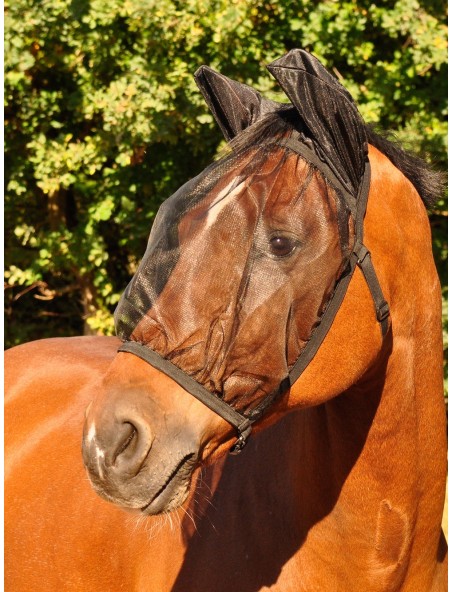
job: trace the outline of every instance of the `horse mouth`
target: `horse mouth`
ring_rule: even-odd
[[[141,512],[148,515],[153,515],[172,510],[180,506],[186,499],[189,493],[191,477],[196,461],[196,456],[193,452],[183,457],[169,474],[161,486],[146,505],[140,508]]]

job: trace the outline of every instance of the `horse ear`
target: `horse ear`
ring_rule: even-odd
[[[238,133],[245,129],[268,113],[282,107],[279,103],[263,98],[256,90],[244,84],[234,81],[206,66],[201,66],[195,73],[195,80],[208,106],[220,127],[227,141],[235,137]]]
[[[305,125],[306,129],[318,155],[333,171],[345,185],[355,196],[359,186],[367,158],[367,141],[364,123],[350,94],[324,67],[319,61],[306,51],[295,49],[268,66],[269,71],[276,79],[300,115]]]

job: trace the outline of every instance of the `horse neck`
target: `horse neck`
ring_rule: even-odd
[[[375,267],[382,282],[384,292],[390,304],[392,328],[375,368],[370,370],[368,377],[372,378],[384,371],[385,380],[381,388],[381,410],[393,411],[396,417],[404,417],[410,409],[419,416],[430,417],[430,409],[439,409],[444,416],[442,361],[441,290],[432,253],[431,234],[427,212],[418,194],[410,182],[380,153],[371,147],[372,182],[365,222],[365,239],[371,251]],[[367,384],[370,389],[374,388],[375,378],[370,380],[365,378],[362,384]]]
[[[396,506],[409,523],[427,531],[438,524],[444,498],[446,439],[442,368],[441,296],[438,278],[432,255],[430,228],[425,208],[413,187],[381,154],[371,150],[373,180],[365,223],[365,239],[391,310],[391,329],[384,342],[379,341],[379,351],[360,378],[340,394],[305,412],[304,427],[306,434],[303,454],[313,455],[323,470],[317,472],[312,464],[307,467],[314,484],[324,496],[324,507],[334,504],[336,509],[352,504],[358,513],[374,506],[373,513],[378,515],[383,499]],[[303,487],[300,483],[300,492],[303,497]]]

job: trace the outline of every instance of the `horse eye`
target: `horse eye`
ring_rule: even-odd
[[[289,255],[294,249],[296,245],[294,239],[286,236],[277,235],[270,238],[270,249],[273,256],[280,257],[284,257]]]

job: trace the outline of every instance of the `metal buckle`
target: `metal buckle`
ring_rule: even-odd
[[[377,311],[377,321],[382,322],[389,317],[390,313],[389,304],[385,301],[383,301],[383,302],[379,307]]]
[[[242,451],[246,444],[252,428],[252,425],[249,419],[245,416],[243,423],[237,428],[239,436],[233,447],[232,447],[229,454],[236,455]]]
[[[357,258],[357,263],[359,267],[365,259],[370,253],[369,251],[364,245],[360,244],[355,247],[354,252],[354,253]]]
[[[230,450],[230,454],[233,455],[237,455],[242,451],[246,444],[247,440],[242,433],[237,440],[234,445]]]

